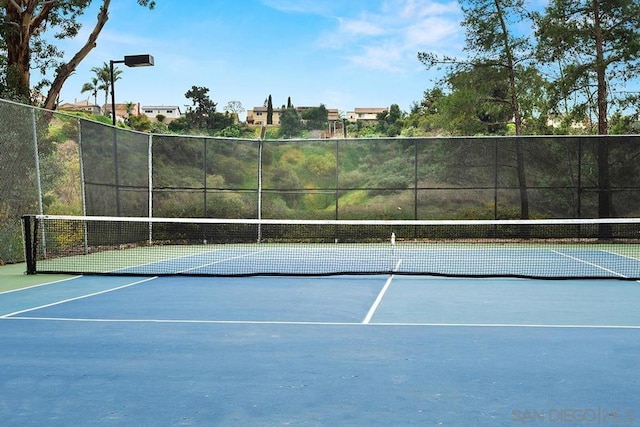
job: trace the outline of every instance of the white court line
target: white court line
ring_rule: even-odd
[[[211,254],[222,251],[223,247],[211,250],[205,250],[201,252],[191,253],[173,257],[154,260],[140,264],[136,264],[124,267],[109,271],[107,272],[110,273],[115,274],[124,272],[125,274],[129,270],[148,266],[152,265],[161,264],[178,260],[199,256],[204,255]]]
[[[0,316],[0,319],[10,318],[8,317],[28,312],[50,307],[62,304],[73,301],[87,298],[103,294],[130,287],[139,284],[156,279],[157,277],[153,277],[147,278],[130,283],[120,286],[76,297],[66,299],[47,304],[18,311]]]
[[[88,323],[139,323],[162,324],[202,324],[225,325],[267,325],[318,326],[344,326],[367,327],[431,327],[454,328],[494,328],[498,329],[505,328],[546,329],[606,329],[629,330],[640,330],[640,325],[596,325],[574,324],[535,324],[479,323],[398,323],[381,322],[377,323],[345,322],[282,321],[205,320],[173,319],[100,319],[82,318],[28,317],[22,317],[0,318],[6,321],[54,321]]]
[[[615,271],[594,263],[566,254],[556,250],[552,250],[550,251],[559,255],[573,260],[596,268],[597,269],[602,270],[616,276],[623,278],[627,278],[628,277]]]
[[[262,253],[268,251],[268,247],[267,249],[263,249],[258,251],[255,251],[240,255],[227,258],[213,262],[199,265],[198,266],[179,271],[176,273],[184,273],[193,270],[195,270],[209,266],[219,264],[241,258],[248,257]]]
[[[42,283],[24,287],[8,290],[0,292],[0,295],[18,292],[36,288],[55,284],[77,279],[84,276],[79,275],[74,276],[49,282]]]
[[[619,253],[608,250],[603,250],[603,252],[632,261],[636,263],[640,262],[638,258],[624,254]],[[636,280],[635,282],[640,283],[640,280]],[[628,276],[623,276],[621,277],[625,278]]]
[[[373,304],[370,308],[366,316],[362,322],[364,324],[369,324],[374,314],[378,307],[391,284],[392,280],[393,282],[394,274],[390,275],[385,284],[379,293],[376,299]],[[397,271],[403,259],[399,259],[394,267],[393,271]]]
[[[197,257],[204,255],[213,254],[218,252],[222,252],[225,248],[219,248],[190,254],[182,255],[178,257],[174,257],[156,260],[141,264],[132,265],[120,268],[108,272],[111,274],[126,273],[133,270],[153,265],[159,265],[161,268],[165,264],[175,261]],[[181,274],[189,271],[194,270],[212,265],[218,264],[240,258],[257,254],[269,250],[267,249],[261,249],[263,250],[250,252],[249,253],[219,260],[214,262],[202,264],[182,270],[175,271],[174,274]]]

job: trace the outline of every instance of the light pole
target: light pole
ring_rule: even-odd
[[[113,148],[114,170],[115,197],[116,207],[116,215],[120,217],[121,213],[120,195],[119,186],[119,168],[118,161],[117,138],[116,120],[115,101],[114,76],[114,64],[119,63],[123,63],[129,67],[154,66],[154,58],[150,55],[146,54],[144,55],[137,55],[125,56],[123,60],[110,60],[110,73],[111,95],[111,110],[113,129]]]
[[[114,64],[119,63],[123,63],[129,67],[133,67],[154,66],[154,59],[152,55],[146,54],[142,55],[133,55],[125,56],[123,60],[110,60],[110,74],[111,96],[111,107],[112,123],[115,127],[116,123],[115,100],[114,75]]]

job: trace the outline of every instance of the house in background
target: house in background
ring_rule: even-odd
[[[246,120],[247,124],[252,125],[267,125],[267,115],[268,107],[259,106],[247,111],[247,116]],[[280,108],[273,108],[272,125],[280,125]]]
[[[328,120],[330,123],[340,121],[340,114],[338,109],[328,109]]]
[[[267,125],[267,107],[259,106],[247,111],[246,123],[250,125]],[[340,120],[338,109],[327,109],[328,115],[328,121],[330,124]],[[272,125],[280,125],[280,120],[281,108],[274,108],[273,110]],[[311,108],[316,108],[314,107],[306,107],[296,107],[296,110],[300,113]]]
[[[178,106],[143,106],[141,109],[142,113],[148,117],[152,122],[157,122],[157,116],[161,115],[166,118],[162,121],[165,123],[169,123],[174,120],[181,117],[182,114]]]
[[[347,113],[347,119],[349,122],[354,123],[358,121],[373,122],[377,121],[377,115],[386,111],[388,111],[388,108],[355,108],[355,110]]]
[[[149,118],[151,122],[156,122],[158,114],[165,116],[164,123],[168,123],[182,116],[179,106],[147,106],[141,107],[140,103],[119,103],[115,104],[116,117],[117,121],[124,121],[127,117],[143,114]],[[75,112],[84,112],[89,114],[100,115],[104,111],[105,115],[111,117],[111,104],[107,104],[102,108],[99,106],[91,103],[87,100],[83,100],[72,103],[63,103],[58,108],[59,111]]]
[[[82,112],[97,115],[101,114],[101,107],[93,103],[89,102],[89,100],[84,100],[80,101],[74,100],[74,103],[64,103],[58,106],[57,110],[61,111],[72,112]]]
[[[115,106],[116,117],[116,121],[120,122],[124,121],[127,117],[131,116],[135,116],[140,114],[140,104],[138,103],[128,102],[130,103],[116,103]],[[111,117],[111,111],[112,107],[111,104],[108,104],[104,107],[105,115]]]

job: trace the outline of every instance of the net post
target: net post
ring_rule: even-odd
[[[31,275],[36,274],[36,259],[37,237],[37,224],[36,217],[32,215],[22,215],[24,247],[26,268],[25,274]]]
[[[89,254],[89,232],[88,225],[87,221],[82,221],[83,229],[83,252],[85,255]]]

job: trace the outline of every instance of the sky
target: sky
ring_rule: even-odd
[[[111,3],[109,18],[94,48],[64,85],[60,103],[89,99],[89,93],[81,93],[81,87],[95,76],[90,70],[112,60],[120,60],[126,55],[151,54],[155,61],[154,67],[134,68],[117,65],[123,72],[116,84],[116,103],[135,102],[145,106],[179,106],[183,112],[190,101],[183,95],[193,86],[209,87],[209,95],[221,112],[229,101],[239,101],[245,110],[262,105],[270,94],[276,107],[286,104],[289,96],[295,106],[324,106],[338,109],[345,114],[357,107],[388,107],[395,103],[408,113],[413,103],[421,101],[424,91],[432,87],[437,75],[426,70],[416,57],[420,51],[451,55],[459,54],[464,44],[464,32],[460,25],[462,15],[457,1],[435,0],[158,0],[153,11],[139,6],[135,0],[118,0]],[[66,52],[65,61],[78,49],[94,26],[100,2],[95,0],[82,18],[83,28],[76,39],[56,43]],[[104,92],[98,95],[98,104],[104,103]]]

